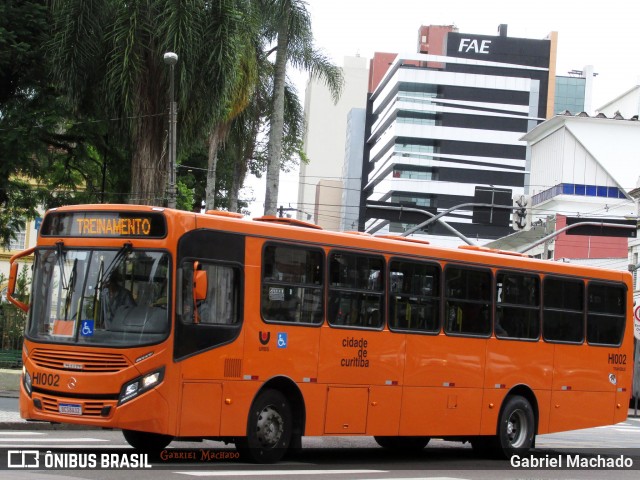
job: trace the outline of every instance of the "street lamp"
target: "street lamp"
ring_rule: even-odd
[[[168,208],[176,208],[176,138],[177,116],[177,106],[175,101],[174,88],[174,67],[178,60],[178,54],[171,52],[166,52],[163,57],[164,63],[170,65],[170,97],[169,120],[169,134],[168,139],[169,149],[168,196]]]

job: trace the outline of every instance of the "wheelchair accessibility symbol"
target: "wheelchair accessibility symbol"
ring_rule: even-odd
[[[287,348],[287,333],[281,332],[280,331],[277,335],[277,348]]]
[[[80,328],[80,332],[81,336],[93,336],[94,332],[94,321],[92,320],[82,320],[81,323]]]

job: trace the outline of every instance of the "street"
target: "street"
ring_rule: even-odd
[[[303,438],[303,450],[294,457],[274,465],[259,465],[247,463],[237,458],[233,446],[211,441],[197,442],[173,442],[161,457],[149,459],[150,468],[128,468],[77,470],[11,468],[9,478],[55,480],[63,478],[84,479],[129,479],[133,475],[140,480],[187,479],[191,477],[254,479],[258,477],[329,480],[354,479],[367,480],[435,478],[487,480],[491,479],[530,478],[637,478],[640,465],[640,450],[635,448],[640,442],[640,419],[630,418],[625,422],[617,425],[572,432],[538,436],[534,457],[548,460],[561,450],[566,458],[595,458],[601,456],[623,457],[634,466],[612,469],[580,468],[576,469],[544,468],[527,469],[512,465],[513,461],[478,458],[468,444],[433,440],[421,453],[393,452],[380,449],[371,437],[323,437]],[[0,452],[39,450],[55,455],[107,455],[111,452],[132,452],[119,431],[87,430],[27,430],[0,430]]]

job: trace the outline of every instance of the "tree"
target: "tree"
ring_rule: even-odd
[[[234,119],[229,134],[229,140],[221,152],[222,161],[231,162],[233,170],[228,183],[228,210],[236,212],[245,205],[238,197],[248,171],[260,178],[266,168],[268,151],[266,142],[262,139],[269,137],[269,115],[272,109],[273,89],[273,65],[268,61],[265,49],[261,47],[256,49],[260,75],[250,102],[243,112]],[[306,159],[303,150],[304,120],[303,109],[294,86],[287,82],[284,94],[284,107],[282,169],[286,170],[295,163],[295,159]]]
[[[7,246],[16,233],[24,229],[26,221],[38,215],[38,209],[79,201],[97,201],[100,197],[102,172],[107,159],[116,163],[125,155],[117,149],[111,149],[104,145],[109,126],[78,116],[72,122],[69,105],[51,83],[47,53],[44,47],[49,37],[50,13],[45,0],[35,1],[11,1],[0,4],[0,159],[0,244]],[[120,188],[120,180],[125,177],[120,168],[114,168],[109,180],[112,188]]]
[[[246,47],[244,14],[248,9],[248,0],[221,0],[214,2],[195,0],[177,2],[170,0],[108,0],[93,2],[82,0],[58,0],[53,2],[52,40],[49,45],[56,77],[73,104],[75,111],[106,119],[117,119],[117,135],[131,145],[131,186],[129,200],[139,203],[159,205],[164,199],[168,163],[165,149],[167,92],[169,70],[163,63],[163,54],[168,51],[178,52],[179,60],[176,66],[179,120],[178,146],[182,151],[204,142],[214,145],[222,125],[241,101],[238,86],[241,82],[243,53]]]
[[[304,0],[263,0],[263,6],[269,23],[266,36],[276,41],[276,56],[273,75],[273,104],[270,119],[270,128],[268,150],[267,181],[265,199],[265,215],[276,215],[280,171],[282,159],[282,144],[284,128],[284,112],[285,108],[284,95],[287,63],[310,73],[314,77],[324,80],[329,88],[335,101],[339,98],[343,83],[342,69],[332,64],[320,51],[314,49],[310,18]]]

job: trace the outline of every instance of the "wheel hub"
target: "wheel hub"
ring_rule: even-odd
[[[282,416],[279,413],[273,406],[268,406],[263,409],[258,418],[257,425],[257,436],[258,440],[263,447],[272,447],[276,446],[282,436],[284,423]]]

